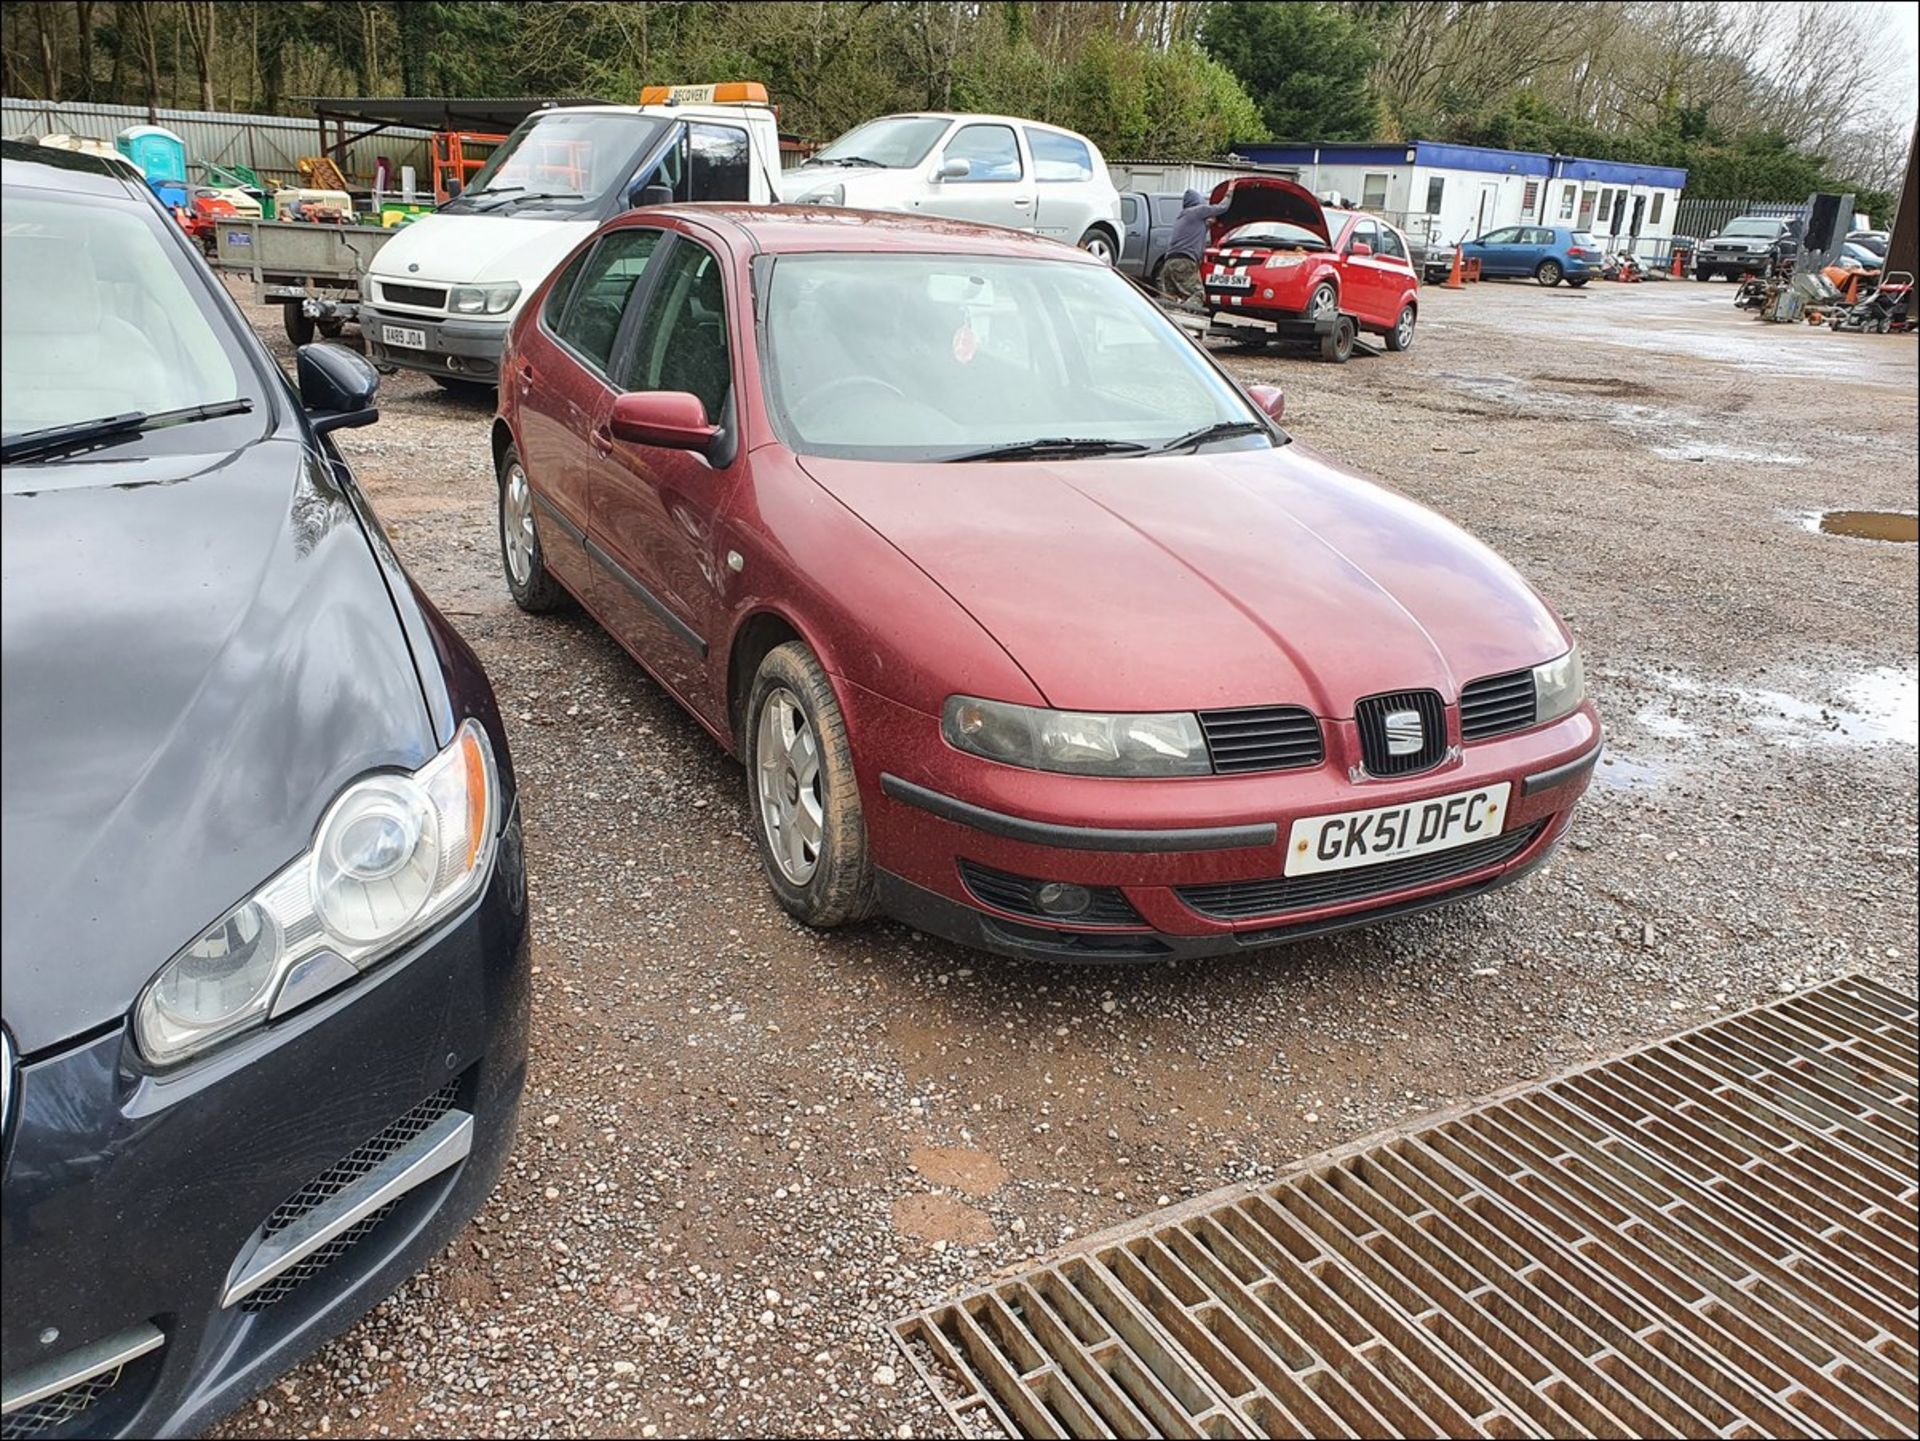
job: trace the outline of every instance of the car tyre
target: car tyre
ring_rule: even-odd
[[[746,709],[743,736],[752,832],[768,879],[783,909],[806,926],[825,929],[865,920],[876,910],[876,887],[851,748],[838,702],[823,668],[808,646],[796,640],[772,649],[757,670]]]
[[[1583,276],[1577,278],[1569,277],[1566,282],[1569,287],[1576,290],[1584,287],[1589,281],[1590,277]]]
[[[1534,273],[1536,281],[1543,286],[1558,286],[1564,277],[1563,267],[1556,260],[1548,259],[1540,262]]]
[[[298,302],[282,304],[284,331],[290,342],[297,347],[312,343],[316,327],[313,318],[305,314],[302,304]]]
[[[1088,229],[1079,240],[1078,247],[1109,265],[1115,264],[1118,258],[1118,248],[1111,233],[1103,227],[1096,225]]]
[[[1317,319],[1327,314],[1338,314],[1338,289],[1331,281],[1323,281],[1313,291],[1307,303],[1306,314],[1311,318]]]
[[[518,608],[533,614],[547,613],[563,607],[569,598],[567,592],[546,568],[535,519],[530,482],[516,448],[510,443],[502,453],[497,472],[499,496],[497,510],[502,563],[510,592]]]
[[[1416,307],[1410,303],[1404,307],[1395,324],[1385,335],[1385,344],[1388,351],[1403,352],[1411,349],[1414,343],[1417,317]]]
[[[1353,320],[1346,316],[1338,316],[1333,328],[1322,335],[1320,342],[1320,352],[1323,359],[1336,364],[1343,364],[1350,360],[1354,350],[1356,334]]]

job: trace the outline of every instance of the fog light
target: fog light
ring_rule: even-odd
[[[1035,901],[1038,907],[1047,914],[1059,917],[1069,917],[1081,914],[1087,910],[1092,902],[1091,892],[1084,886],[1067,883],[1045,883],[1035,891]]]
[[[1265,288],[1262,293],[1263,298],[1273,299],[1274,292],[1271,288]]]

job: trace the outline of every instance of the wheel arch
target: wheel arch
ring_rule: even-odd
[[[744,710],[760,665],[768,654],[781,645],[798,640],[812,650],[838,695],[838,678],[826,652],[784,610],[765,604],[748,609],[736,622],[728,643],[724,700],[727,735],[737,754],[744,754]]]
[[[491,423],[490,432],[490,443],[494,474],[498,483],[501,463],[507,448],[516,443],[511,428],[503,418],[496,416]]]

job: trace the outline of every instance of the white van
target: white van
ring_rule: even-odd
[[[1075,244],[1112,263],[1120,250],[1120,200],[1097,146],[1075,132],[1021,118],[979,114],[915,113],[885,116],[866,123],[841,136],[782,179],[781,194],[786,201],[934,215],[1018,228]]]
[[[375,363],[423,371],[444,385],[495,385],[501,349],[522,301],[596,225],[637,205],[712,200],[771,203],[780,172],[776,119],[758,84],[648,89],[638,106],[587,105],[541,109],[517,126],[456,198],[398,231],[372,258],[360,308],[361,327]]]

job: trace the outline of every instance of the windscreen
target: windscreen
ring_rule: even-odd
[[[524,122],[493,153],[458,198],[443,208],[456,213],[505,213],[535,209],[576,210],[595,209],[606,196],[632,178],[639,159],[667,124],[659,118],[640,114],[579,109],[560,109],[538,113]]]
[[[1742,218],[1730,223],[1721,234],[1728,237],[1757,238],[1772,239],[1780,233],[1784,222],[1777,219],[1757,218]]]
[[[949,126],[949,120],[941,117],[892,116],[880,118],[862,125],[833,141],[808,161],[806,165],[864,164],[880,168],[905,168],[920,164]]]
[[[1286,222],[1258,221],[1237,228],[1227,233],[1221,243],[1230,246],[1265,246],[1275,248],[1294,248],[1324,252],[1328,247],[1319,235],[1301,226]]]
[[[1043,438],[1162,444],[1213,425],[1259,419],[1233,386],[1128,282],[1109,267],[1051,260],[863,253],[786,255],[773,264],[765,306],[768,402],[784,437],[795,452],[877,460],[940,460]]]
[[[6,438],[138,412],[153,413],[256,396],[258,382],[213,308],[214,297],[190,277],[182,248],[158,228],[167,222],[148,205],[10,187],[0,234],[0,421]]]

